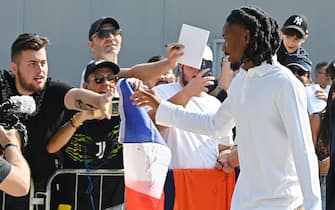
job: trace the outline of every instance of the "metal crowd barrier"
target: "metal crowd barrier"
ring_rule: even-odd
[[[51,188],[52,182],[57,175],[64,174],[74,174],[76,178],[75,181],[75,204],[73,210],[77,210],[77,198],[78,184],[78,180],[79,176],[87,176],[87,175],[91,176],[100,177],[100,183],[99,190],[100,188],[99,199],[99,208],[97,209],[101,210],[102,208],[102,192],[101,194],[103,187],[103,178],[107,176],[124,176],[124,170],[122,169],[90,169],[89,172],[85,169],[60,169],[55,172],[49,179],[47,185],[45,195],[45,210],[50,210],[51,192]]]
[[[124,176],[124,169],[90,169],[89,172],[85,169],[59,169],[49,178],[47,184],[45,192],[35,192],[33,181],[31,181],[31,186],[29,196],[29,210],[43,210],[38,207],[45,205],[44,210],[50,210],[51,208],[52,183],[55,178],[59,175],[64,174],[75,174],[75,201],[74,206],[71,210],[77,210],[77,200],[78,182],[79,176],[87,176],[100,177],[100,181],[99,190],[100,190],[99,197],[99,206],[98,210],[102,210],[102,196],[103,182],[103,178],[109,176]],[[1,210],[5,210],[5,193],[3,193],[2,200],[2,205]]]

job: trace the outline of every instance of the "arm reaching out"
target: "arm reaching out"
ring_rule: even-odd
[[[29,166],[22,154],[20,146],[21,144],[20,136],[17,130],[13,129],[7,130],[0,126],[0,143],[4,149],[4,153],[5,159],[1,159],[1,168],[2,172],[1,176],[5,175],[4,179],[0,182],[0,190],[5,192],[13,196],[22,196],[26,195],[29,191],[30,187],[30,171]],[[4,170],[9,167],[10,168],[9,172]]]
[[[113,88],[104,94],[100,94],[86,89],[73,88],[65,95],[64,102],[64,103],[67,109],[77,110],[80,111],[89,110],[94,111],[92,110],[100,109],[102,113],[105,118],[110,119],[110,113],[108,112],[113,96],[114,89]]]
[[[160,61],[152,63],[148,63],[140,64],[136,65],[129,69],[121,69],[120,73],[116,76],[120,77],[124,77],[128,78],[133,77],[143,80],[144,82],[152,80],[167,72],[171,69],[175,68],[177,63],[177,59],[181,57],[182,56],[184,52],[183,53],[184,46],[180,44],[176,43],[170,43],[167,47],[167,51],[168,55],[167,59],[164,59]]]

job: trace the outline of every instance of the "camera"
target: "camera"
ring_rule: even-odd
[[[27,145],[28,139],[27,131],[25,125],[20,121],[26,119],[30,114],[34,113],[36,109],[36,105],[34,99],[30,96],[12,96],[7,100],[0,104],[0,125],[4,127],[4,128],[8,130],[11,129],[17,129],[20,135],[22,143],[22,147],[23,149]]]

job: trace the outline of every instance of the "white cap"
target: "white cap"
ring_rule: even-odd
[[[206,45],[204,51],[203,58],[202,56],[203,59],[213,61],[213,53],[210,47]]]

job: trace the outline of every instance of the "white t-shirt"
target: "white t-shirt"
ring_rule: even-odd
[[[172,153],[172,159],[170,164],[170,168],[214,168],[218,154],[217,150],[218,146],[218,143],[228,145],[232,145],[232,135],[220,138],[197,134],[173,127],[170,127],[161,132],[162,136],[166,141]],[[215,113],[221,104],[219,100],[212,96],[202,92],[202,97],[192,97],[187,104],[185,108],[188,110],[205,113]],[[163,99],[168,99],[173,96],[182,89],[181,85],[178,83],[161,84],[153,88],[159,95]]]

